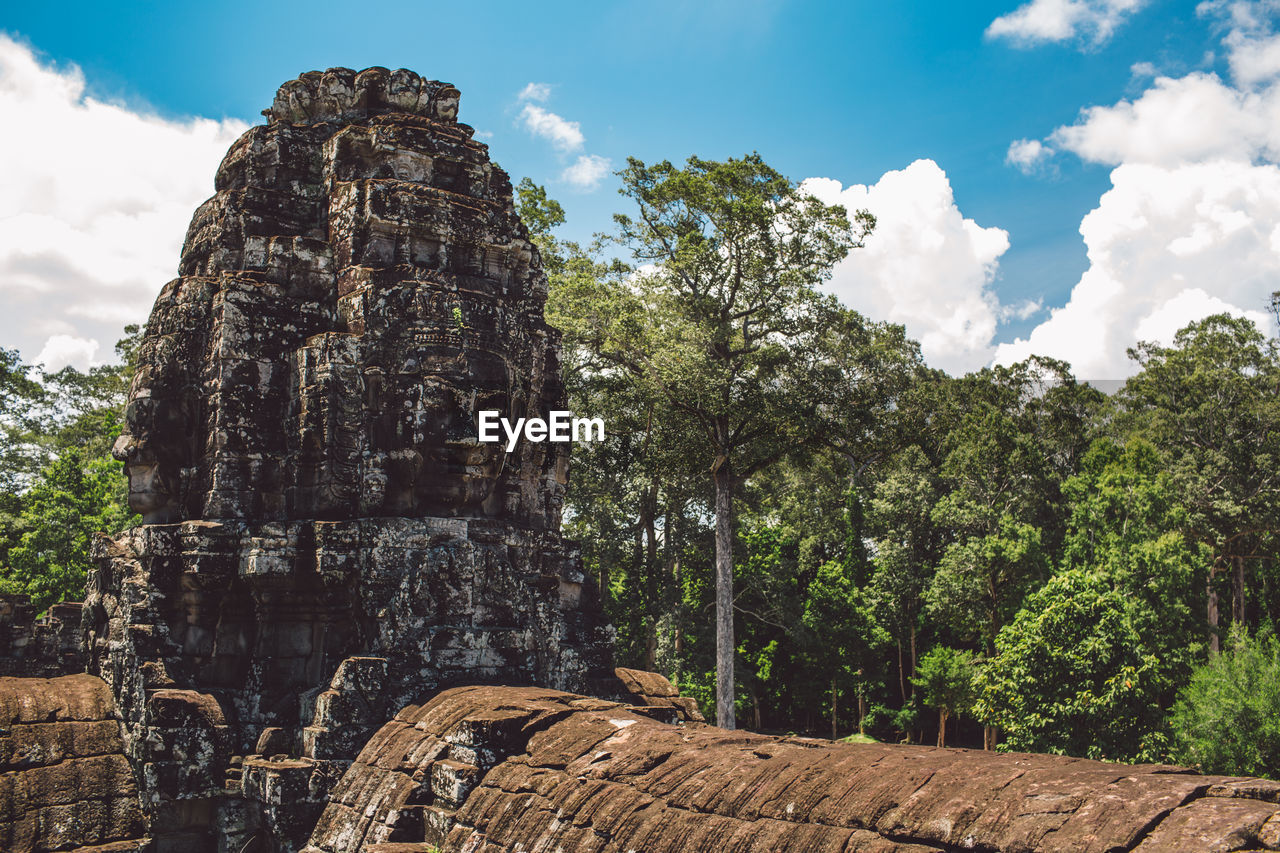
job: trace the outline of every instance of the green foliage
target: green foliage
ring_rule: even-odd
[[[975,674],[974,656],[969,652],[942,646],[935,646],[920,659],[918,673],[912,680],[916,688],[920,690],[923,702],[929,707],[944,710],[949,714],[963,714],[969,712],[973,699],[973,685]]]
[[[1129,352],[1143,367],[1126,385],[1121,398],[1126,410],[1121,425],[1159,448],[1186,516],[1180,525],[1191,538],[1210,547],[1209,565],[1216,571],[1230,560],[1238,563],[1233,582],[1232,618],[1241,623],[1246,580],[1240,561],[1274,553],[1275,538],[1280,531],[1280,341],[1264,339],[1251,320],[1216,314],[1178,331],[1172,348],[1146,343]]]
[[[515,188],[515,202],[519,216],[528,229],[531,238],[541,246],[547,246],[549,241],[555,240],[551,232],[565,222],[565,213],[559,202],[548,197],[545,187],[536,184],[529,178],[525,176]]]
[[[939,711],[939,727],[938,746],[945,746],[946,722],[953,715],[969,714],[974,698],[974,684],[976,673],[975,657],[972,653],[940,645],[933,648],[920,659],[917,674],[912,677],[912,683],[919,691],[924,704]]]
[[[1161,760],[1162,729],[1177,688],[1186,677],[1198,646],[1192,609],[1200,555],[1176,529],[1184,515],[1154,447],[1138,439],[1123,449],[1105,438],[1096,442],[1083,459],[1082,472],[1062,485],[1073,510],[1063,549],[1063,569],[1027,599],[1024,607],[996,639],[996,655],[980,676],[979,716],[1003,729],[1006,748],[1123,760]]]
[[[1173,712],[1171,724],[1178,760],[1198,766],[1207,773],[1272,777],[1280,776],[1280,642],[1272,635],[1253,638],[1241,631],[1232,632],[1227,650],[1196,670],[1180,695]]]
[[[134,519],[119,499],[120,483],[123,478],[121,463],[102,457],[87,458],[80,450],[68,449],[55,458],[41,473],[40,478],[24,496],[24,508],[19,520],[25,532],[8,554],[10,568],[0,580],[0,592],[28,594],[38,610],[64,599],[79,600],[83,595],[92,538],[96,532],[117,533]]]
[[[1047,562],[1042,548],[1039,529],[1005,514],[997,518],[995,530],[987,534],[973,535],[948,547],[941,560],[927,593],[927,605],[930,614],[967,640],[983,642],[990,650],[996,633],[1016,610],[1023,597],[1046,572]],[[940,507],[944,514],[949,507],[944,502]]]
[[[116,348],[121,364],[95,367],[84,373],[69,366],[53,374],[42,373],[40,383],[30,378],[35,369],[19,363],[15,354],[5,352],[0,367],[0,426],[7,430],[6,452],[0,456],[0,470],[10,478],[0,501],[0,592],[28,594],[39,609],[66,598],[79,599],[83,594],[91,541],[96,532],[114,533],[137,521],[127,508],[127,485],[120,463],[111,458],[110,449],[120,432],[126,392],[134,369],[142,329],[130,325]]]
[[[843,743],[879,743],[880,741],[873,737],[865,734],[855,733],[840,739]]]
[[[1114,760],[1139,760],[1153,757],[1146,752],[1148,736],[1161,728],[1174,680],[1186,662],[1186,654],[1164,657],[1162,638],[1144,630],[1153,620],[1142,604],[1117,586],[1106,572],[1069,568],[1030,596],[1016,620],[1002,631],[997,641],[997,655],[979,678],[978,716],[1002,729],[1007,749],[1058,753]]]
[[[45,444],[42,433],[40,411],[47,397],[45,389],[31,377],[35,368],[22,364],[17,351],[0,349],[0,565],[4,564],[4,556],[23,533],[21,494],[34,480],[45,458]]]
[[[943,423],[951,425],[938,442],[941,479],[945,492],[932,512],[932,522],[952,533],[927,593],[929,614],[967,641],[980,642],[990,655],[996,635],[1018,608],[1024,596],[1048,576],[1048,557],[1061,541],[1065,512],[1060,495],[1061,482],[1073,472],[1086,447],[1090,413],[1100,406],[1099,392],[1076,383],[1063,363],[1035,358],[1012,366],[992,368],[940,386],[936,399]]]
[[[918,347],[899,327],[869,322],[816,290],[833,261],[860,243],[874,217],[821,206],[753,155],[741,159],[648,165],[632,159],[620,177],[632,209],[616,221],[635,268],[554,236],[565,211],[528,179],[517,187],[517,202],[550,276],[547,319],[564,330],[564,371],[572,409],[609,414],[610,442],[576,447],[564,525],[604,590],[620,663],[663,670],[714,717],[717,694],[717,554],[731,557],[736,712],[756,728],[821,732],[860,723],[877,738],[918,739],[929,715],[963,713],[1001,730],[1005,747],[1119,759],[1166,760],[1173,743],[1168,714],[1206,648],[1205,587],[1225,592],[1226,567],[1234,565],[1232,619],[1255,627],[1280,623],[1277,507],[1280,500],[1280,356],[1247,322],[1219,316],[1191,325],[1168,347],[1144,345],[1133,352],[1141,370],[1113,400],[1076,381],[1065,363],[1039,358],[954,378],[922,368]],[[717,488],[732,498],[719,540]]]

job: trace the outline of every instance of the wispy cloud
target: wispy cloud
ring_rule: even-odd
[[[586,141],[578,122],[567,120],[558,115],[533,104],[526,104],[521,111],[520,117],[526,129],[536,136],[546,139],[560,152],[573,152],[581,149]]]
[[[1280,35],[1274,32],[1273,21],[1280,12],[1280,3],[1275,0],[1208,0],[1197,5],[1197,13],[1217,20],[1229,29],[1223,42],[1228,52],[1228,62],[1234,79],[1240,86],[1251,87],[1274,80],[1280,73]]]
[[[580,191],[590,191],[596,189],[609,171],[611,163],[609,159],[599,155],[582,153],[586,140],[579,122],[569,120],[539,105],[550,99],[551,85],[545,83],[529,82],[516,97],[522,106],[518,116],[518,123],[534,136],[548,141],[563,159],[577,153],[577,159],[564,168],[559,177],[560,181]]]
[[[550,84],[533,82],[529,82],[520,93],[518,97],[520,101],[530,101],[543,102],[547,101],[550,96],[551,88]]]
[[[610,162],[607,158],[596,155],[580,155],[573,164],[565,169],[561,175],[561,180],[574,186],[586,190],[595,189],[609,172]]]
[[[1078,39],[1086,46],[1095,47],[1107,41],[1125,19],[1146,5],[1149,0],[1032,0],[1007,14],[996,18],[986,29],[987,38],[1004,38],[1017,46],[1028,47],[1046,43],[1064,42]]]

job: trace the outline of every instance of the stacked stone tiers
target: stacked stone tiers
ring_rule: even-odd
[[[147,690],[193,685],[214,696],[238,723],[237,751],[248,753],[264,728],[287,727],[301,748],[302,729],[314,720],[317,690],[352,656],[371,656],[383,662],[378,692],[389,711],[446,686],[465,683],[587,682],[584,673],[605,671],[608,659],[599,646],[593,600],[585,600],[577,547],[550,533],[517,528],[487,519],[431,518],[371,519],[262,523],[196,521],[137,527],[112,541],[91,584],[93,627],[89,632],[89,667],[115,685],[127,720],[141,711],[130,700],[143,698]],[[351,758],[313,738],[310,757]],[[142,695],[126,688],[140,674]]]
[[[102,680],[83,674],[46,679],[0,677],[0,849],[12,853],[43,853],[47,851],[74,851],[78,853],[139,853],[149,849],[137,785],[124,751],[120,722],[113,710],[112,696]]]

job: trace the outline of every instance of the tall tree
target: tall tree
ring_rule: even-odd
[[[1261,557],[1280,531],[1280,342],[1263,337],[1251,320],[1222,314],[1193,323],[1178,332],[1171,347],[1143,342],[1129,352],[1143,369],[1128,381],[1122,394],[1128,425],[1164,452],[1179,498],[1188,511],[1187,529],[1193,539],[1212,551],[1206,573],[1205,608],[1211,652],[1219,651],[1219,576],[1229,575],[1231,621],[1243,627],[1246,621],[1246,561]]]
[[[893,633],[897,641],[898,686],[901,702],[908,702],[908,689],[918,664],[917,639],[925,603],[925,592],[941,556],[943,537],[931,514],[938,501],[937,473],[923,451],[915,444],[898,454],[890,461],[870,503],[869,526],[875,537],[875,567],[872,582],[876,604],[885,624]]]
[[[591,327],[593,349],[604,359],[624,368],[690,423],[689,446],[697,446],[714,485],[716,608],[716,712],[719,725],[734,726],[733,537],[733,495],[735,484],[814,438],[826,375],[820,367],[822,342],[840,311],[815,288],[838,262],[872,230],[875,219],[866,211],[856,214],[852,228],[844,208],[824,205],[753,155],[721,162],[690,158],[682,170],[666,161],[651,166],[632,158],[621,173],[623,194],[636,202],[637,214],[615,216],[622,242],[630,248],[642,271],[592,302],[594,315],[575,325]]]
[[[945,455],[941,470],[946,492],[932,512],[933,522],[947,529],[952,541],[945,548],[927,593],[930,613],[964,639],[979,641],[988,656],[994,654],[996,636],[1018,609],[1024,597],[1047,577],[1048,555],[1060,547],[1067,513],[1060,496],[1061,482],[1071,473],[1089,444],[1089,413],[1101,403],[1101,393],[1073,381],[1066,363],[1034,357],[1023,363],[984,370],[944,387],[943,419],[955,425],[942,437]],[[996,730],[989,725],[984,734],[985,748],[995,748]]]

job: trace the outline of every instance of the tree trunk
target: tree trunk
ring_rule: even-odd
[[[910,631],[910,676],[914,676],[918,666],[917,643],[917,628],[913,621]],[[908,683],[911,684],[911,692],[914,693],[914,686],[908,678]]]
[[[939,728],[937,744],[938,747],[945,747],[945,741],[946,727],[948,716],[947,709],[939,708]]]
[[[984,742],[983,746],[984,750],[991,751],[995,749],[998,741],[998,731],[997,727],[989,725],[984,725]]]
[[[645,608],[648,612],[646,646],[646,669],[652,672],[658,670],[656,665],[658,606],[657,584],[658,562],[657,554],[656,521],[658,506],[658,484],[655,477],[651,482],[644,504],[645,560],[644,572]]]
[[[674,645],[673,664],[677,681],[682,680],[682,672],[684,648],[683,625],[684,613],[680,555],[675,551],[676,527],[671,521],[674,516],[669,511],[668,521],[673,527],[666,532],[667,548],[671,551],[670,566],[670,582],[675,594],[670,604],[674,625]]]
[[[900,693],[903,705],[907,703],[907,696],[906,687],[907,679],[904,662],[903,643],[900,635],[897,639],[898,664]]]
[[[858,730],[860,735],[865,735],[865,719],[867,715],[867,704],[865,692],[865,688],[860,682],[858,696]]]
[[[1218,595],[1214,587],[1214,581],[1217,567],[1216,562],[1210,566],[1206,585],[1207,601],[1207,618],[1209,629],[1209,644],[1211,656],[1215,656],[1220,652],[1219,631],[1219,608]]]
[[[831,724],[831,740],[837,740],[837,689],[836,680],[833,676],[831,680],[832,703]]]
[[[721,457],[714,471],[716,527],[715,547],[716,590],[716,724],[725,729],[735,729],[734,682],[734,657],[735,651],[733,601],[733,565],[731,525],[732,517],[731,474],[728,459]]]
[[[1243,628],[1246,620],[1245,583],[1245,566],[1243,557],[1238,555],[1232,557],[1233,565],[1232,588],[1232,624]]]

